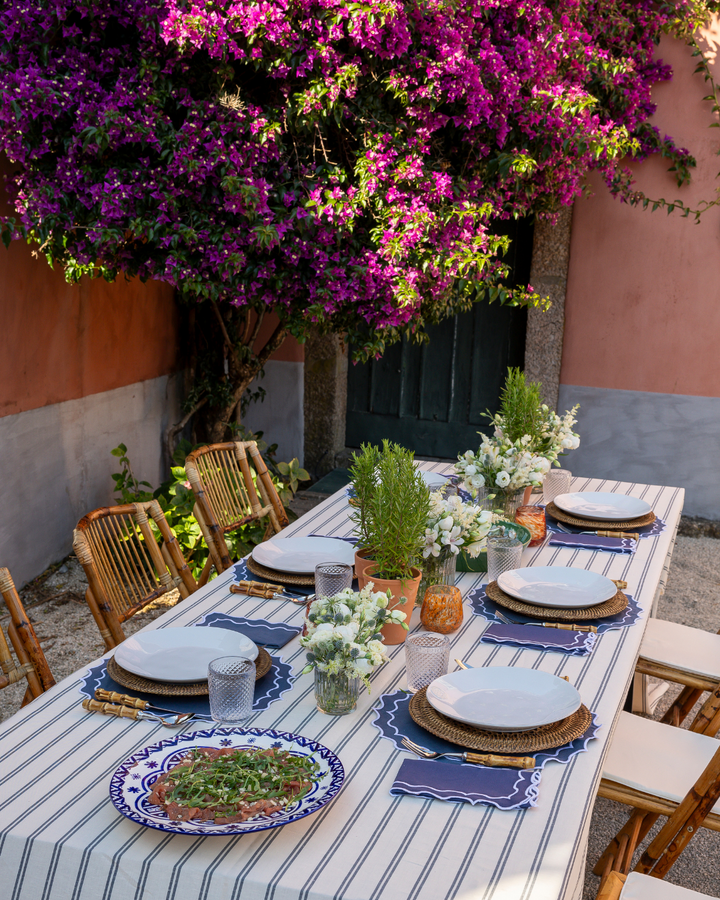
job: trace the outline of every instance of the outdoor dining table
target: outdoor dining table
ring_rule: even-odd
[[[240,836],[186,836],[142,827],[118,813],[107,792],[111,776],[125,758],[173,733],[150,721],[136,722],[84,712],[80,705],[79,688],[85,669],[67,678],[0,726],[0,894],[4,900],[296,900],[546,900],[581,898],[589,826],[604,757],[629,687],[645,623],[666,573],[683,502],[683,489],[575,478],[572,490],[615,491],[646,499],[668,527],[659,535],[640,540],[634,555],[548,546],[526,549],[522,564],[574,566],[624,580],[644,611],[636,625],[600,635],[591,655],[583,657],[479,642],[487,622],[466,607],[463,625],[451,636],[451,661],[459,657],[471,666],[518,666],[567,676],[601,724],[597,739],[567,764],[547,763],[542,773],[536,807],[516,811],[388,793],[402,761],[411,757],[381,737],[373,722],[373,707],[382,694],[406,687],[404,645],[388,647],[390,659],[372,678],[372,693],[362,692],[356,712],[340,717],[327,716],[316,709],[312,674],[301,675],[279,701],[247,720],[246,726],[304,735],[330,748],[340,759],[347,773],[341,793],[316,813],[286,826]],[[193,624],[210,611],[301,624],[304,609],[292,603],[231,594],[232,568],[146,627],[155,629]],[[351,532],[346,493],[340,490],[285,530],[280,537],[309,535],[348,536]],[[306,657],[297,637],[279,651],[299,674]],[[468,573],[457,578],[463,594],[480,584],[483,575]],[[422,628],[415,610],[410,631]],[[424,463],[423,468],[450,471],[439,464]],[[186,732],[204,727],[189,722]]]

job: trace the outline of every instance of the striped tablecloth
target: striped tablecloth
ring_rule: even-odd
[[[71,676],[0,726],[0,892],[4,900],[364,900],[549,900],[580,897],[588,827],[604,754],[633,672],[645,620],[631,628],[602,634],[593,653],[586,658],[479,643],[486,620],[467,613],[462,627],[452,636],[451,658],[460,657],[472,665],[518,665],[568,676],[604,726],[590,748],[567,765],[548,765],[542,776],[538,807],[517,812],[388,794],[405,754],[394,749],[372,726],[372,703],[382,693],[405,685],[404,647],[390,647],[391,661],[373,677],[373,695],[362,694],[357,712],[341,718],[327,717],[315,709],[312,675],[301,676],[293,689],[269,709],[248,720],[248,725],[302,734],[322,742],[340,756],[348,776],[339,797],[318,813],[285,827],[239,837],[188,837],[139,827],[115,811],[107,793],[111,775],[124,758],[169,734],[162,726],[88,714],[81,709],[78,688],[83,672]],[[635,556],[563,548],[526,551],[525,565],[574,565],[626,581],[648,615],[670,551],[684,498],[682,489],[575,479],[573,489],[615,490],[647,499],[669,526],[660,537],[641,541]],[[221,576],[148,627],[190,625],[212,609],[298,624],[302,609],[291,604],[229,594],[232,571]],[[341,491],[288,528],[283,536],[313,533],[342,536],[350,532],[345,494]],[[304,657],[297,638],[281,651],[298,672]],[[479,583],[478,575],[467,574],[458,582],[464,591]],[[411,631],[421,627],[415,611]]]

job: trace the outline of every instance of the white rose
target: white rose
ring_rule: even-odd
[[[497,475],[495,481],[496,485],[502,488],[507,487],[510,482],[510,475],[505,471],[500,471]]]
[[[335,634],[341,637],[344,643],[349,643],[353,641],[355,637],[355,633],[349,626],[345,625],[340,625],[335,628]]]

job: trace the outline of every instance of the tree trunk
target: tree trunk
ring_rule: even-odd
[[[270,357],[281,345],[287,334],[285,326],[279,323],[266,343],[258,350],[256,344],[264,313],[258,314],[254,321],[248,311],[244,313],[230,307],[223,312],[216,304],[195,307],[198,313],[193,324],[196,332],[192,359],[197,361],[204,352],[204,368],[197,364],[193,374],[195,378],[204,378],[208,391],[194,395],[192,409],[188,411],[181,422],[170,427],[167,432],[167,452],[172,455],[176,436],[194,414],[200,413],[194,424],[200,438],[205,438],[210,443],[221,443],[228,439],[228,428],[235,418],[235,412],[246,391]],[[212,403],[212,383],[225,387],[224,396],[230,393],[230,402]]]

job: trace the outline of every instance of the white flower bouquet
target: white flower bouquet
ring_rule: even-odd
[[[558,414],[544,403],[539,408],[533,429],[534,434],[522,436],[529,439],[526,443],[527,449],[537,455],[547,458],[552,464],[559,465],[558,457],[566,451],[576,449],[580,443],[580,436],[571,429],[577,420],[576,415],[579,405],[576,405],[562,416]],[[495,437],[501,441],[508,439],[508,429],[505,417],[499,413],[490,418],[495,428]]]
[[[301,645],[307,649],[307,663],[302,672],[307,673],[316,669],[331,675],[342,674],[352,678],[360,678],[369,687],[369,676],[374,669],[388,660],[379,630],[383,625],[392,623],[405,625],[406,613],[399,609],[388,610],[389,595],[372,591],[372,582],[358,593],[349,589],[332,598],[317,598],[310,606],[307,616],[307,633],[301,639]]]
[[[439,557],[444,550],[456,556],[462,550],[474,559],[484,547],[484,540],[492,525],[492,514],[473,504],[465,503],[457,496],[443,497],[442,491],[437,491],[430,494],[430,507],[423,551],[423,558]]]
[[[500,433],[492,437],[483,436],[478,453],[469,450],[459,457],[454,469],[462,479],[463,486],[474,498],[483,487],[491,498],[499,492],[505,494],[522,489],[530,485],[540,485],[551,466],[551,460],[531,449],[532,438],[529,434],[513,442]]]

